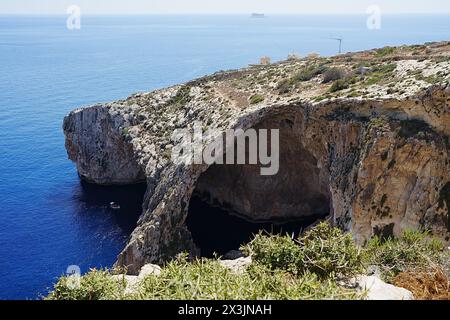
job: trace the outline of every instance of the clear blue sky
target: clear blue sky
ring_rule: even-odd
[[[74,4],[79,5],[85,14],[133,14],[137,13],[146,14],[195,13],[239,13],[262,12],[267,13],[320,14],[365,13],[368,6],[374,4],[379,5],[384,13],[450,13],[450,0],[0,0],[0,14],[65,14],[68,6]]]

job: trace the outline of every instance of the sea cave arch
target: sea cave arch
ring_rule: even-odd
[[[303,114],[298,112],[287,112],[265,117],[253,127],[258,133],[260,129],[279,129],[279,170],[277,174],[269,176],[261,175],[261,165],[215,164],[211,166],[199,177],[190,200],[186,225],[202,256],[211,257],[215,253],[223,255],[232,250],[238,249],[240,245],[251,240],[252,236],[262,230],[269,232],[297,234],[310,225],[332,214],[332,199],[330,191],[330,177],[327,166],[324,162],[326,157],[320,146],[310,144],[315,140],[305,136]],[[315,141],[318,145],[321,141]]]

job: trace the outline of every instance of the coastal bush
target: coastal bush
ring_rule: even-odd
[[[297,272],[303,260],[303,251],[297,242],[288,236],[266,235],[259,233],[251,243],[243,247],[243,251],[252,256],[253,260],[273,270],[277,269],[284,270],[295,273]]]
[[[329,277],[334,275],[341,276],[347,276],[354,275],[363,271],[363,257],[361,251],[357,246],[352,235],[348,233],[344,233],[339,229],[331,226],[327,223],[321,223],[309,231],[299,240],[302,246],[304,255],[303,262],[303,268],[322,277]]]
[[[375,265],[379,267],[387,280],[391,279],[400,273],[415,268],[427,268],[440,265],[445,256],[443,244],[439,241],[431,238],[428,232],[423,232],[406,230],[399,239],[388,238],[387,240],[383,240],[377,236],[370,240],[367,245],[365,251],[365,256],[368,264]]]
[[[347,89],[350,87],[350,84],[348,80],[346,79],[341,79],[333,82],[331,87],[329,91],[332,93]]]
[[[343,79],[345,76],[346,78],[346,71],[338,68],[329,68],[324,74],[324,76],[323,83],[327,83],[341,79]]]
[[[284,79],[279,82],[277,86],[277,90],[278,90],[280,94],[286,94],[290,92],[294,84],[292,80],[290,79]]]
[[[370,77],[366,80],[366,84],[369,85],[373,85],[381,82],[386,81],[391,77],[392,77],[394,71],[396,70],[397,66],[394,62],[389,64],[381,64],[373,67],[373,69]]]
[[[190,94],[191,90],[190,86],[189,86],[185,85],[187,86],[182,86],[174,96],[169,100],[168,104],[170,105],[174,105],[181,106],[187,104],[189,101],[190,103],[191,98]]]
[[[313,273],[322,278],[337,276],[346,276],[355,274],[362,271],[363,267],[363,258],[360,250],[357,246],[350,234],[344,234],[340,229],[332,227],[325,222],[318,225],[309,231],[303,236],[295,240],[287,236],[270,236],[259,235],[247,246],[246,251],[252,254],[253,260],[272,269],[279,269],[288,271],[296,274]]]
[[[327,70],[327,66],[318,66],[313,65],[305,67],[301,70],[293,77],[294,81],[308,81],[319,75],[323,73]]]
[[[79,286],[75,283],[73,278],[66,276],[62,277],[55,285],[52,292],[50,294],[46,299],[51,300],[112,300],[119,299],[124,295],[125,284],[117,281],[112,278],[110,272],[106,270],[91,270],[90,272],[80,278]]]
[[[266,99],[262,96],[257,94],[252,96],[251,96],[249,100],[250,104],[252,105],[260,103],[264,101]]]

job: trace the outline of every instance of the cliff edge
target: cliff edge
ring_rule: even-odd
[[[437,237],[449,242],[450,182],[450,42],[441,42],[423,45],[386,48],[323,58],[313,55],[303,59],[294,59],[264,66],[256,66],[234,71],[221,72],[177,86],[148,93],[137,93],[125,100],[74,110],[64,120],[64,130],[69,158],[76,163],[80,177],[92,183],[104,185],[121,185],[147,181],[147,189],[142,213],[137,226],[117,262],[136,275],[146,263],[162,263],[184,250],[196,255],[199,251],[186,224],[190,200],[194,193],[215,204],[226,206],[251,222],[310,217],[325,210],[334,224],[352,233],[361,244],[374,235],[398,236],[406,229],[430,230]],[[170,153],[175,144],[171,136],[176,129],[192,129],[196,121],[202,121],[204,131],[214,129],[222,135],[227,129],[243,129],[256,128],[280,130],[280,172],[274,176],[261,176],[253,165],[229,166],[173,163]]]

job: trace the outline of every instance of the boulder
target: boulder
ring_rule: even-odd
[[[360,276],[356,278],[356,287],[357,291],[367,293],[366,300],[414,300],[413,294],[409,291],[403,288],[397,287],[393,285],[386,283],[376,276]]]
[[[244,273],[247,268],[252,262],[252,258],[250,257],[243,257],[233,260],[221,260],[220,263],[223,267],[227,268],[233,272],[233,273],[240,274]]]

